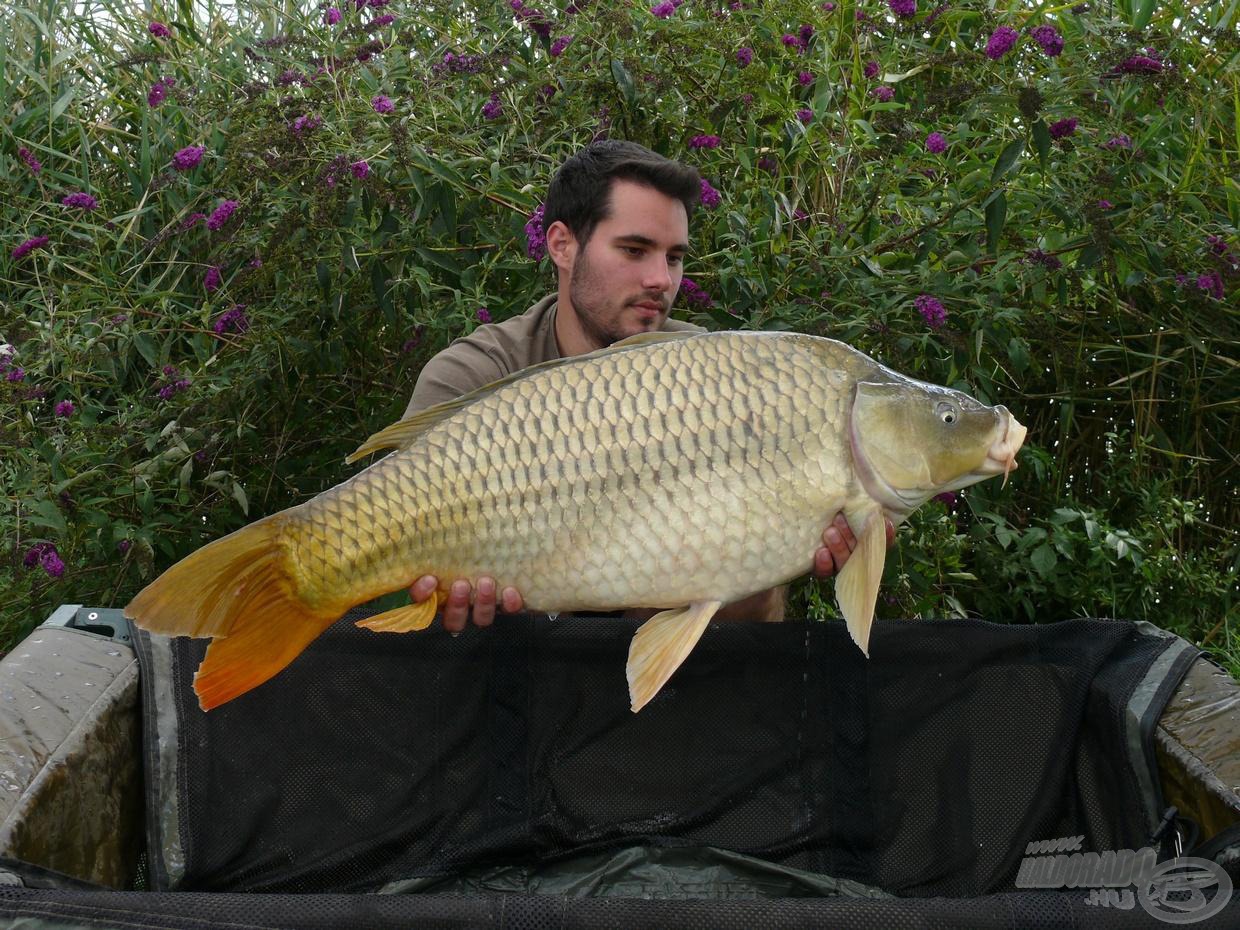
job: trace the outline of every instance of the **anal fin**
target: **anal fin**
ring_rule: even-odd
[[[861,531],[857,533],[858,543],[836,580],[836,599],[846,621],[850,637],[868,658],[868,645],[877,597],[886,559],[886,532],[882,508],[875,507],[856,516],[849,515],[849,524],[863,523]]]
[[[433,621],[439,608],[447,598],[446,592],[436,590],[435,595],[419,603],[413,603],[378,614],[356,622],[355,626],[378,632],[401,633],[425,630]]]
[[[686,607],[662,611],[652,617],[639,628],[631,642],[626,670],[631,700],[631,710],[636,713],[653,698],[687,657],[702,635],[710,620],[722,605],[722,601],[694,602]]]

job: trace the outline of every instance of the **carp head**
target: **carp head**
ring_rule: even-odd
[[[1015,456],[1028,432],[1004,406],[989,407],[962,392],[896,375],[890,380],[858,382],[852,407],[851,440],[859,477],[868,492],[888,509],[905,515],[936,494],[960,489],[1001,473],[1006,477],[1017,465]]]

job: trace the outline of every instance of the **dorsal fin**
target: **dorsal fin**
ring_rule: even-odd
[[[372,435],[356,450],[345,459],[347,465],[371,453],[385,448],[404,449],[411,445],[420,434],[478,400],[491,394],[503,387],[543,370],[578,363],[585,360],[647,345],[673,341],[703,334],[693,331],[640,333],[612,345],[586,354],[537,363],[482,386],[455,399],[429,407],[397,422]]]

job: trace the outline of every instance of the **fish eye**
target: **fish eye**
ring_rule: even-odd
[[[940,402],[936,408],[936,413],[945,424],[950,425],[954,424],[959,418],[959,411],[954,404],[947,402]]]

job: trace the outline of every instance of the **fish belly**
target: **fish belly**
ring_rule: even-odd
[[[847,440],[848,385],[837,375],[828,378],[819,359],[779,340],[746,340],[723,334],[668,343],[640,353],[619,352],[519,380],[476,402],[346,482],[309,502],[288,537],[305,589],[318,599],[350,605],[407,585],[427,572],[447,580],[488,575],[519,588],[529,609],[554,611],[677,606],[700,600],[732,600],[788,580],[808,570],[826,522],[858,491]]]

